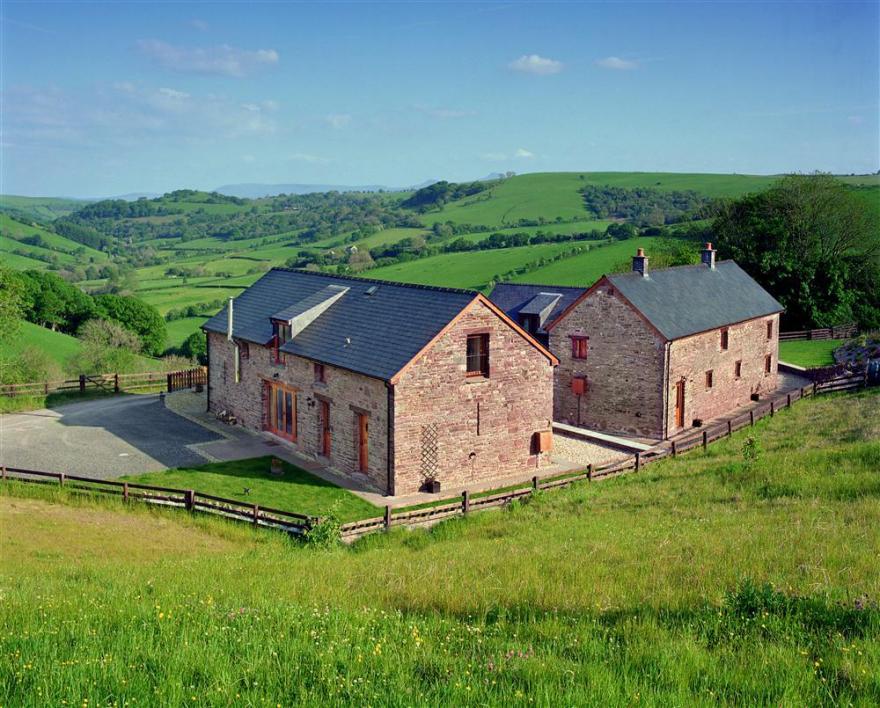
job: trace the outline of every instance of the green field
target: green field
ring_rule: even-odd
[[[45,221],[49,221],[59,217],[67,215],[89,203],[88,199],[84,200],[48,197],[27,197],[11,195],[0,195],[0,210],[9,211]]]
[[[172,349],[178,348],[183,344],[184,340],[192,334],[199,331],[202,324],[206,321],[207,317],[191,317],[178,319],[166,322],[167,340],[167,348]]]
[[[283,461],[284,476],[276,477],[270,473],[270,457],[212,464],[189,469],[176,469],[127,477],[127,481],[181,489],[192,489],[213,495],[270,508],[293,511],[297,513],[317,516],[325,514],[331,509],[342,522],[381,516],[380,509],[350,492]]]
[[[796,341],[780,341],[779,346],[779,360],[807,368],[834,365],[833,351],[846,341],[838,339],[836,340]]]
[[[76,261],[82,264],[105,261],[109,258],[106,253],[79,243],[34,224],[26,223],[0,212],[0,234],[12,240],[18,240],[30,236],[39,235],[48,246],[47,251],[61,254],[77,254]],[[25,248],[33,248],[25,243],[18,246]],[[73,257],[67,256],[68,260],[73,261]]]
[[[443,254],[365,271],[367,277],[401,282],[450,287],[477,289],[485,287],[494,275],[499,275],[543,258],[548,258],[571,249],[579,244],[565,243],[561,244],[540,244],[528,246],[484,251]]]
[[[70,359],[77,354],[80,348],[80,342],[75,337],[48,329],[29,322],[21,322],[19,332],[15,335],[0,341],[0,357],[13,357],[19,354],[28,347],[34,347],[46,353],[64,369],[68,369]]]
[[[880,700],[880,573],[880,509],[876,471],[880,463],[880,390],[808,399],[710,447],[617,479],[542,494],[531,502],[442,523],[431,530],[400,530],[368,537],[350,548],[328,550],[299,546],[277,534],[173,511],[125,507],[116,499],[94,502],[56,488],[3,487],[0,508],[5,553],[1,554],[0,704],[7,705],[513,705],[876,705]],[[745,462],[740,448],[751,435],[763,451],[755,462]]]
[[[639,237],[595,248],[585,253],[551,263],[528,273],[512,277],[512,282],[586,287],[592,285],[601,275],[630,270],[630,258],[635,254],[638,247],[644,247],[650,257],[651,237]]]

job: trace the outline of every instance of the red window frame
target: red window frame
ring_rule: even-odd
[[[571,335],[572,353],[572,359],[587,359],[589,350],[589,336]]]
[[[488,378],[490,374],[490,366],[489,333],[480,333],[467,335],[466,348],[466,377],[479,377]]]

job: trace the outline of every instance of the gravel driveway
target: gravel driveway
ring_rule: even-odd
[[[66,405],[50,410],[41,410],[0,416],[0,463],[13,467],[108,478],[174,467],[203,464],[210,461],[189,446],[219,440],[223,437],[168,410],[157,395],[135,395],[99,399]]]

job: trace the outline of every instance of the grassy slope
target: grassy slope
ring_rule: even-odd
[[[166,322],[167,340],[167,348],[172,349],[179,347],[184,341],[188,337],[193,333],[198,331],[202,324],[206,321],[207,317],[193,317],[189,318],[183,318]]]
[[[498,249],[486,251],[443,254],[370,270],[363,274],[368,277],[386,280],[440,286],[478,289],[484,287],[494,275],[501,274],[542,258],[546,258],[571,249],[579,244],[565,243],[563,244],[541,244],[516,248]]]
[[[4,236],[16,240],[37,234],[49,245],[51,251],[67,254],[82,250],[84,256],[80,258],[80,263],[86,263],[91,259],[96,262],[105,261],[108,257],[106,253],[79,243],[41,227],[18,220],[6,214],[0,213],[0,232]],[[27,248],[26,244],[20,245]]]
[[[87,204],[88,200],[81,200],[47,197],[26,197],[11,195],[0,195],[0,209],[7,208],[21,213],[28,214],[35,218],[43,220],[50,220],[67,215]]]
[[[270,457],[253,459],[205,465],[190,469],[175,469],[127,477],[129,481],[173,488],[194,489],[204,493],[267,507],[318,516],[332,509],[340,520],[345,521],[381,516],[380,509],[345,490],[284,462],[285,474],[280,478],[270,474]],[[244,488],[251,490],[245,494]]]
[[[21,328],[16,336],[0,341],[0,356],[15,356],[28,347],[38,348],[46,353],[66,369],[69,361],[80,350],[80,342],[74,337],[60,332],[56,332],[28,322],[21,322]]]
[[[880,503],[876,470],[880,464],[880,391],[806,401],[710,448],[646,468],[642,473],[541,496],[531,504],[442,524],[431,532],[405,530],[369,537],[351,549],[324,551],[300,548],[275,535],[168,511],[123,510],[114,499],[99,505],[74,501],[56,489],[11,491],[29,498],[0,497],[5,553],[0,556],[3,590],[0,677],[0,702],[10,705],[74,703],[223,704],[344,705],[555,705],[876,704],[880,699],[880,617],[875,600],[880,594]],[[751,468],[744,463],[739,450],[747,434],[757,437],[765,453]],[[748,580],[773,583],[778,592],[756,589]]]
[[[845,341],[843,340],[817,340],[815,341],[785,341],[779,343],[779,358],[785,362],[809,368],[825,366],[834,364],[833,351]]]
[[[634,239],[612,243],[569,258],[554,262],[531,272],[513,277],[514,282],[554,285],[587,286],[591,285],[604,274],[618,271],[625,266],[627,270],[630,257],[634,255],[638,247],[643,247],[649,251],[651,243],[651,237],[640,237]]]

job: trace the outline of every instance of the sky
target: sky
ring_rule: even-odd
[[[405,186],[436,179],[469,180],[504,171],[656,171],[772,174],[798,172],[868,173],[880,169],[880,0],[861,2],[453,2],[85,2],[4,0],[0,9],[1,193],[37,196],[98,197],[249,182]]]

